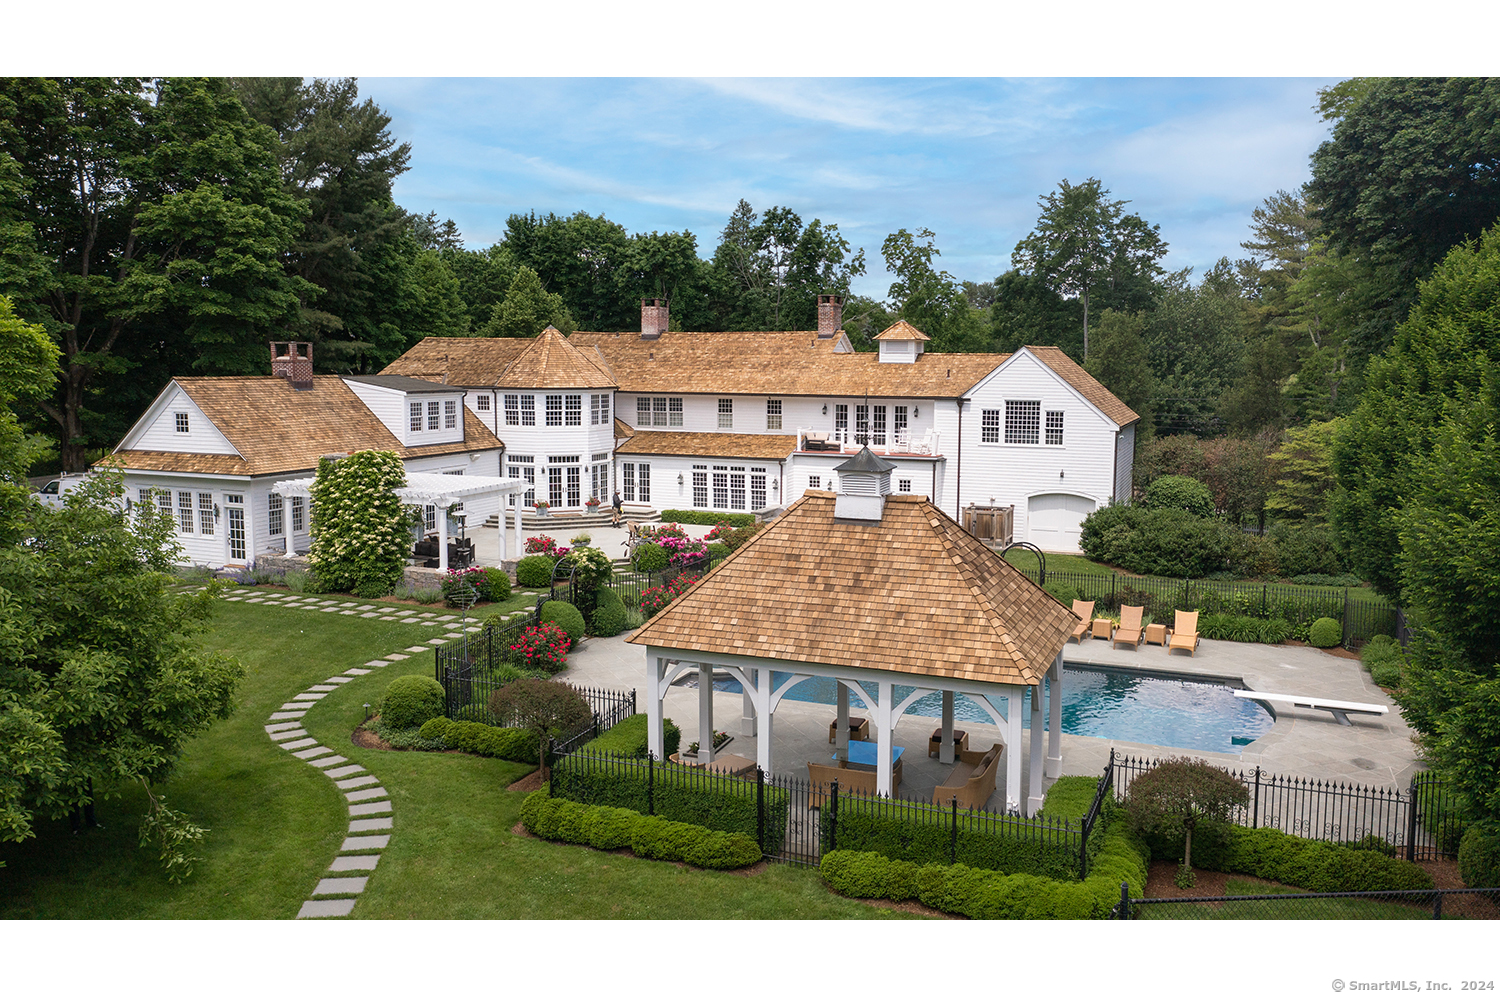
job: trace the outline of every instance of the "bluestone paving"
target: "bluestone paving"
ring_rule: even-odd
[[[358,894],[363,892],[368,881],[368,877],[337,877],[321,879],[312,892],[314,896],[325,895]]]
[[[325,693],[335,691],[337,687],[335,685],[319,684],[308,687],[311,692],[323,692]]]
[[[332,749],[322,746],[318,746],[299,751],[294,753],[295,757],[305,760],[313,759],[323,755],[330,754]]]
[[[354,899],[340,899],[338,900],[309,900],[304,902],[296,917],[302,919],[344,917],[352,913],[355,903]]]
[[[304,692],[296,695],[293,698],[294,701],[316,701],[324,697],[325,693]]]
[[[386,656],[386,661],[391,662],[407,660],[408,656],[400,654],[391,654]]]
[[[350,676],[332,676],[326,679],[325,678],[325,683],[333,684],[335,685],[347,683],[353,680]]]
[[[335,858],[327,871],[334,872],[369,871],[377,867],[380,855],[363,855],[361,856],[340,856]]]
[[[309,701],[301,701],[299,702],[290,702],[282,704],[281,709],[289,711],[294,710],[305,711],[313,704]]]
[[[294,721],[288,721],[284,722],[269,724],[264,727],[268,734],[302,727],[300,722]]]
[[[285,750],[293,750],[310,747],[318,743],[315,738],[308,737],[282,743],[279,746]]]
[[[448,638],[436,638],[428,640],[427,644],[440,646],[448,643]]]
[[[370,669],[362,668],[356,668],[352,667],[347,669],[345,674],[352,676],[361,676],[370,673]]]
[[[305,710],[298,710],[294,711],[283,711],[273,712],[268,718],[274,721],[283,720],[288,720],[300,718],[305,714]]]
[[[428,648],[422,645],[417,645],[415,646],[408,647],[403,650],[412,654],[424,653]]]
[[[325,774],[336,780],[367,771],[363,767],[357,764],[352,764],[340,768],[327,770]]]
[[[331,766],[338,765],[349,760],[343,756],[337,755],[310,760],[308,764],[321,769],[325,769]],[[362,771],[361,766],[353,766],[354,771]]]
[[[365,775],[339,781],[336,785],[341,790],[348,790],[355,789],[377,783],[378,779],[371,775]]]
[[[348,808],[350,817],[366,817],[383,813],[390,813],[392,809],[392,803],[388,800],[369,803],[350,804]]]
[[[352,835],[363,832],[374,831],[391,830],[393,826],[393,818],[387,817],[383,818],[372,818],[351,820],[348,833]]]
[[[294,725],[294,729],[290,729],[275,731],[269,734],[271,740],[277,742],[288,740],[295,738],[300,738],[306,735],[306,731],[298,726]]]
[[[351,803],[355,803],[387,796],[387,791],[382,787],[377,785],[370,788],[356,790],[345,793],[346,800]]]
[[[340,850],[346,852],[373,849],[382,849],[386,847],[389,841],[390,835],[358,835],[345,838]]]

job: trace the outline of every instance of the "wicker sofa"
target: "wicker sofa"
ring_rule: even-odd
[[[934,790],[933,803],[948,807],[956,797],[961,808],[981,809],[996,789],[996,775],[1003,745],[996,744],[985,752],[962,751],[946,780]]]
[[[851,791],[874,796],[877,790],[877,773],[873,767],[824,764],[808,762],[810,788],[808,808],[819,808],[828,794],[830,784],[837,779],[841,793]],[[896,759],[892,772],[892,793],[901,785],[903,759]]]

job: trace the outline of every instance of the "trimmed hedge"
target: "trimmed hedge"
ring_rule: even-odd
[[[1314,621],[1309,630],[1308,644],[1317,648],[1329,648],[1337,646],[1342,640],[1342,627],[1339,621],[1328,617],[1321,617]]]
[[[584,639],[586,630],[582,614],[576,606],[561,600],[548,600],[541,609],[540,623],[554,623],[567,633],[573,646]]]
[[[707,543],[707,552],[712,560],[716,561],[724,559],[732,552],[730,548],[727,544],[718,542]]]
[[[644,815],[629,809],[584,804],[550,797],[546,790],[538,790],[527,797],[521,808],[522,824],[532,833],[544,839],[584,845],[606,850],[628,847],[640,858],[668,861],[679,861],[705,869],[738,869],[757,863],[763,856],[753,837],[742,833],[711,830],[703,826]]]
[[[510,578],[503,569],[496,567],[489,567],[485,569],[488,590],[487,597],[491,602],[504,602],[510,598],[512,589]]]
[[[628,628],[628,620],[624,607],[619,605],[602,605],[595,609],[590,619],[590,628],[595,637],[612,637],[617,635]]]
[[[1064,776],[1057,779],[1047,792],[1038,815],[1081,823],[1086,816],[1097,793],[1098,777],[1088,776]]]
[[[978,919],[1106,919],[1119,900],[1121,882],[1127,883],[1130,897],[1143,896],[1149,851],[1118,822],[1108,827],[1094,870],[1085,882],[1067,881],[1029,874],[1009,874],[962,865],[918,864],[868,852],[838,850],[824,854],[819,871],[830,888],[848,897],[917,900],[934,909]]]
[[[629,768],[593,767],[586,758],[573,765],[565,758],[552,768],[551,791],[555,796],[592,804],[621,807],[645,814],[651,808],[659,816],[716,830],[745,833],[754,838],[757,830],[756,783],[731,778],[706,776],[703,772],[670,763],[656,762],[652,793],[652,805],[648,805],[647,762]],[[767,854],[779,854],[784,837],[791,798],[786,790],[768,786],[764,790],[766,812],[765,829]]]
[[[1472,888],[1500,886],[1500,837],[1484,835],[1478,826],[1471,826],[1464,834],[1459,847],[1457,859],[1460,874],[1465,885]]]
[[[670,509],[661,511],[662,522],[684,524],[713,526],[723,522],[735,527],[741,527],[753,524],[756,520],[755,514],[739,513],[711,512],[703,510],[678,510]]]
[[[647,574],[659,572],[664,570],[670,565],[670,554],[660,545],[650,541],[637,544],[632,553],[632,566],[636,571]]]
[[[955,860],[973,868],[1057,878],[1076,878],[1079,844],[1077,834],[1068,835],[1058,830],[1053,841],[1042,841],[1032,836],[1043,833],[1040,823],[1023,818],[960,810]],[[946,863],[949,859],[952,830],[951,809],[935,806],[904,806],[897,810],[882,802],[848,797],[840,798],[836,832],[838,848],[877,854],[917,864]],[[821,822],[825,830],[829,824],[826,813]]]
[[[398,729],[421,727],[429,719],[443,715],[445,711],[445,694],[442,686],[430,676],[420,675],[405,675],[392,680],[387,687],[380,706],[381,719],[388,726]]]
[[[552,573],[557,559],[543,554],[534,554],[523,557],[517,562],[516,575],[518,586],[531,589],[546,588],[550,585]]]
[[[648,752],[648,718],[646,714],[636,714],[627,718],[596,738],[581,746],[580,751],[644,759]],[[668,718],[664,718],[664,746],[666,754],[670,755],[678,751],[681,739],[681,730]]]
[[[446,747],[478,755],[534,764],[538,760],[540,747],[537,733],[530,729],[493,727],[485,723],[449,720],[444,717],[436,717],[423,724],[419,733],[423,738],[441,740]]]
[[[1418,865],[1371,850],[1297,837],[1272,828],[1252,829],[1231,825],[1220,827],[1220,835],[1194,834],[1193,861],[1194,868],[1249,875],[1316,892],[1432,889],[1432,877]],[[1182,837],[1151,836],[1148,840],[1154,854],[1173,858],[1182,855]]]

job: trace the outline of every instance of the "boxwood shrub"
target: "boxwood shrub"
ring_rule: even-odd
[[[644,573],[653,573],[662,571],[670,565],[670,556],[661,545],[649,541],[638,544],[634,549],[632,555],[632,565],[636,571]]]
[[[585,637],[585,626],[582,614],[577,607],[561,600],[549,600],[542,606],[540,623],[554,622],[567,633],[574,646]]]
[[[757,518],[751,513],[736,513],[714,512],[702,510],[681,510],[670,509],[661,511],[662,522],[674,522],[680,524],[703,525],[713,526],[722,523],[728,523],[736,528],[754,524]]]
[[[1077,834],[1065,834],[1061,829],[1043,834],[1038,822],[1023,818],[960,810],[955,860],[974,868],[1058,878],[1076,877],[1079,845]],[[906,806],[897,812],[882,802],[852,798],[840,799],[836,830],[838,848],[877,854],[918,864],[945,863],[949,860],[952,820],[949,809],[935,806]],[[826,835],[829,822],[826,813],[821,820]]]
[[[549,587],[556,559],[543,554],[533,554],[521,558],[517,563],[516,574],[519,587],[536,589]]]
[[[1193,867],[1249,875],[1317,892],[1432,889],[1432,877],[1420,866],[1373,850],[1291,836],[1271,827],[1254,829],[1225,825],[1217,835],[1193,835]],[[1181,835],[1169,840],[1166,836],[1152,836],[1148,839],[1153,855],[1176,858],[1182,855]]]
[[[1405,660],[1404,652],[1400,646],[1392,637],[1385,635],[1377,635],[1370,638],[1361,650],[1361,661],[1377,685],[1388,688],[1400,688],[1402,680],[1402,670]]]
[[[1321,617],[1313,622],[1309,630],[1308,642],[1311,646],[1319,648],[1329,648],[1337,646],[1342,640],[1342,626],[1338,620],[1327,617]]]
[[[521,808],[522,824],[532,833],[542,838],[610,850],[628,846],[640,858],[681,862],[707,869],[739,869],[753,864],[763,857],[753,837],[745,833],[717,831],[698,825],[669,820],[659,816],[648,816],[629,809],[579,803],[549,796],[546,790],[538,790],[527,797]]]
[[[444,717],[436,717],[423,724],[420,731],[421,737],[442,741],[445,747],[483,756],[535,764],[539,756],[538,734],[532,729],[494,727],[486,723],[448,720]]]
[[[646,714],[636,714],[622,721],[598,737],[582,745],[580,751],[644,759],[648,752],[648,719]],[[681,730],[668,718],[664,718],[664,746],[666,754],[670,755],[678,751],[681,739]]]
[[[388,726],[398,729],[421,727],[429,719],[443,715],[445,711],[445,697],[443,687],[428,675],[405,675],[392,680],[387,687],[380,706],[381,719]]]

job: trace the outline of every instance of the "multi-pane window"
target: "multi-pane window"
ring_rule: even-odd
[[[778,430],[782,429],[782,401],[779,399],[768,399],[766,404],[767,412],[767,417],[766,426],[767,430]]]
[[[534,456],[525,456],[507,455],[508,477],[512,479],[524,479],[528,486],[534,486],[535,482]],[[523,505],[530,506],[534,504],[535,498],[535,492],[534,487],[528,487],[523,497]]]
[[[808,488],[814,490],[821,490],[821,475],[810,475],[808,481]]]
[[[898,492],[903,493],[911,493],[912,489],[912,484],[911,479],[901,478],[903,479],[898,479]]]
[[[767,504],[766,479],[766,469],[752,467],[750,478],[750,508],[755,509],[764,509]]]
[[[663,397],[652,398],[652,424],[655,426],[662,426],[667,425],[667,399]]]
[[[434,431],[438,430],[440,426],[440,404],[436,401],[427,402],[427,429]]]
[[[291,499],[291,511],[292,529],[294,533],[302,533],[306,531],[305,505],[304,497],[294,495]]]
[[[582,424],[581,395],[570,394],[565,396],[566,410],[565,425],[572,426],[578,426]]]
[[[745,466],[730,466],[730,508],[741,510],[746,509],[746,483]]]
[[[1005,427],[1004,438],[1006,443],[1037,444],[1040,439],[1040,401],[1027,401],[1007,400],[1005,410]]]
[[[714,465],[712,479],[712,505],[716,508],[726,508],[728,504],[729,484],[728,467],[723,465]]]
[[[448,400],[443,403],[444,409],[444,429],[453,429],[457,427],[457,400]]]
[[[680,427],[684,425],[683,416],[683,399],[680,397],[672,397],[668,399],[668,427]]]
[[[987,410],[982,411],[981,428],[981,443],[1000,443],[1000,410]]]
[[[563,395],[545,395],[545,426],[563,426]]]
[[[636,398],[636,426],[641,427],[649,427],[652,423],[652,398],[642,396]],[[662,415],[665,415],[664,406]]]
[[[424,522],[425,530],[430,531],[435,531],[437,527],[437,510],[435,505],[428,505],[424,507]]]
[[[284,505],[282,495],[272,493],[268,498],[268,531],[270,536],[282,536],[284,532]]]
[[[566,497],[568,507],[578,507],[581,503],[581,468],[576,465],[570,465],[566,467],[567,479],[567,487]]]
[[[592,455],[591,482],[591,497],[597,499],[602,503],[608,501],[610,497],[608,453],[597,453]]]
[[[855,405],[855,429],[854,444],[859,445],[865,445],[869,443],[869,406],[864,404]]]
[[[635,501],[635,464],[626,462],[621,464],[621,487],[623,501]]]
[[[649,464],[642,463],[638,465],[638,489],[639,497],[642,502],[648,502],[651,500],[650,491],[650,468]]]
[[[871,442],[874,446],[881,447],[886,445],[887,405],[874,405],[872,409]]]
[[[548,458],[548,477],[549,505],[556,506],[576,507],[581,504],[581,477],[580,456],[552,456]]]
[[[184,412],[175,413],[175,431],[181,433],[189,433],[189,414]]]
[[[179,531],[186,534],[194,533],[194,496],[192,492],[183,491],[177,493]]]
[[[834,406],[835,416],[835,435],[838,440],[846,443],[848,434],[848,408],[847,404],[838,404]]]
[[[720,398],[717,405],[718,417],[718,428],[733,428],[733,400],[730,398]]]
[[[198,493],[199,533],[208,537],[215,534],[214,513],[214,506],[212,493]]]
[[[606,425],[610,423],[610,396],[606,394],[592,394],[590,406],[590,425]]]
[[[481,394],[476,397],[476,410],[482,412],[486,412],[490,410],[490,395]]]
[[[1045,432],[1045,442],[1050,445],[1063,445],[1063,433],[1064,413],[1060,411],[1048,411],[1046,415]]]
[[[679,427],[683,426],[683,401],[682,397],[645,396],[637,398],[636,426]]]
[[[622,463],[621,470],[622,498],[627,501],[635,501],[637,497],[643,502],[650,502],[650,469],[649,464]]]
[[[692,465],[693,489],[693,507],[698,508],[707,508],[709,503],[707,465]]]
[[[170,490],[164,489],[160,489],[156,491],[158,507],[161,513],[165,516],[169,517],[173,514],[172,503],[172,494]]]
[[[894,406],[893,413],[893,431],[898,435],[908,429],[908,407],[903,405]]]
[[[418,402],[414,402],[409,405],[410,417],[409,430],[414,433],[422,431],[423,425],[423,410],[422,403]]]
[[[520,396],[515,394],[504,394],[503,403],[505,415],[505,425],[510,426],[520,426]]]
[[[535,399],[534,395],[526,394],[520,397],[520,413],[522,426],[536,426]]]

